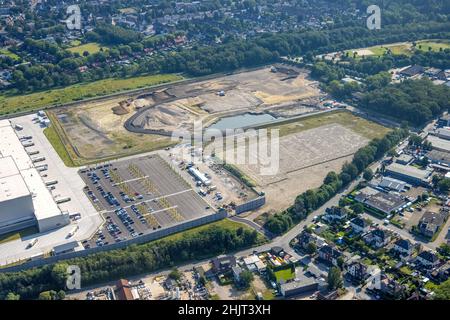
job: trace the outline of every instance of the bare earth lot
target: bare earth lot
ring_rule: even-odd
[[[113,113],[112,108],[118,106],[123,99],[117,98],[112,100],[93,102],[83,104],[78,107],[72,107],[62,108],[52,111],[62,129],[58,134],[63,134],[78,157],[88,160],[92,160],[111,157],[118,157],[130,154],[154,150],[170,145],[170,139],[166,137],[155,135],[135,134],[126,130],[123,125],[130,114],[118,115]]]
[[[360,148],[366,145],[371,139],[384,136],[389,129],[355,116],[346,111],[311,116],[295,122],[272,127],[280,130],[279,155],[279,170],[273,174],[267,175],[261,170],[264,166],[257,160],[254,154],[251,160],[247,153],[245,164],[235,163],[238,168],[248,177],[257,184],[257,188],[265,192],[267,199],[267,204],[261,210],[265,212],[275,212],[285,209],[292,204],[297,195],[309,189],[319,187],[322,183],[327,173],[331,171],[340,172],[343,164],[351,161],[355,152]],[[224,154],[219,148],[214,149],[218,157],[225,159]],[[232,149],[227,147],[225,155]]]
[[[248,164],[257,162],[257,158],[239,165],[240,169],[255,182],[266,193],[268,205],[275,210],[281,210],[290,205],[297,195],[309,189],[320,186],[324,178],[329,171],[339,172],[342,166],[346,161],[350,161],[354,153],[360,148],[368,143],[368,139],[339,124],[331,124],[280,137],[279,160],[279,168],[275,174],[265,175],[261,172],[262,164]],[[258,155],[253,155],[254,159]]]

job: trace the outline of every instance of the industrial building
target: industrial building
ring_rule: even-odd
[[[440,128],[436,130],[436,136],[443,139],[450,140],[450,128],[448,127],[443,127],[445,128]]]
[[[46,186],[28,153],[27,152],[24,145],[28,143],[27,139],[18,136],[11,124],[8,120],[0,120],[0,135],[2,138],[0,142],[0,234],[2,234],[33,226],[37,226],[40,232],[45,232],[66,225],[70,222],[68,213],[62,213]]]
[[[386,175],[390,176],[397,179],[404,181],[413,185],[423,185],[425,186],[429,184],[432,171],[427,169],[428,170],[422,170],[412,166],[408,165],[402,165],[397,163],[393,163],[385,168]]]
[[[436,150],[446,152],[450,152],[450,140],[440,138],[440,137],[433,135],[428,135],[427,140],[429,142],[430,142],[433,148],[433,150]]]
[[[426,156],[432,163],[434,163],[445,166],[450,166],[450,153],[442,151],[437,150],[433,150],[429,152],[428,152]]]
[[[293,281],[279,284],[280,292],[285,298],[293,297],[295,296],[309,294],[318,290],[319,288],[319,283],[313,278],[307,277],[301,274],[300,272],[296,272],[296,279]]]
[[[392,212],[396,212],[401,210],[408,206],[409,200],[399,195],[393,193],[381,192],[377,190],[370,187],[366,187],[358,191],[357,195],[355,196],[355,200],[363,204],[368,207],[381,212],[387,215],[391,214]]]
[[[385,190],[392,191],[401,192],[411,188],[410,187],[406,182],[398,180],[393,178],[387,177],[383,177],[381,181],[377,186]]]

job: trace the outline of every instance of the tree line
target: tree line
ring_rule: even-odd
[[[395,118],[400,120],[407,121],[412,124],[418,126],[422,125],[443,113],[445,111],[449,110],[450,92],[450,87],[443,85],[436,85],[431,81],[427,79],[419,80],[406,80],[400,83],[394,84],[368,92],[362,98],[359,105],[361,108],[381,113]]]
[[[13,273],[0,273],[0,300],[5,298],[8,294],[12,297],[18,295],[22,299],[34,299],[39,297],[40,293],[45,292],[44,297],[52,296],[51,292],[58,292],[65,289],[67,274],[67,266],[76,264],[81,270],[81,285],[84,286],[96,284],[166,268],[181,263],[192,260],[201,259],[257,245],[259,241],[257,231],[241,227],[234,229],[214,225],[208,228],[195,232],[186,233],[179,237],[164,239],[140,245],[132,245],[124,249],[114,250],[93,254],[86,257],[75,258],[54,264]]]
[[[143,55],[142,51],[156,44],[147,40],[140,41],[138,35],[134,35],[124,28],[107,26],[95,29],[91,36],[98,35],[98,39],[116,45],[109,49],[84,56],[70,53],[54,44],[44,44],[44,41],[28,40],[17,50],[23,50],[22,55],[29,52],[37,62],[27,65],[22,65],[16,69],[12,82],[13,86],[21,92],[26,92],[114,77],[129,77],[149,73],[167,73],[180,72],[195,76],[207,75],[212,73],[233,71],[239,68],[256,66],[276,62],[283,55],[303,55],[311,57],[317,53],[336,51],[382,43],[410,40],[412,36],[416,39],[432,37],[442,39],[450,28],[450,22],[428,22],[414,25],[394,25],[388,30],[383,29],[378,32],[373,32],[363,27],[346,27],[328,30],[271,34],[267,33],[248,40],[236,39],[220,44],[208,46],[196,46],[166,51],[159,51],[152,55]],[[133,56],[132,63],[126,64],[113,63],[126,56]],[[81,71],[78,67],[87,65],[89,69]]]

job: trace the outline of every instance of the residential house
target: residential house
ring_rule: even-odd
[[[347,266],[347,270],[348,274],[352,277],[351,278],[357,282],[362,282],[368,278],[369,276],[368,270],[367,266],[362,263],[358,261],[356,261]]]
[[[307,249],[309,244],[312,243],[316,245],[316,247],[321,247],[326,244],[325,240],[322,238],[313,233],[310,233],[304,230],[299,234],[297,238],[299,242],[298,241],[298,245],[304,250],[305,250]]]
[[[380,282],[379,289],[382,294],[391,298],[398,299],[402,298],[404,294],[405,289],[406,289],[404,285],[402,285],[397,281],[396,280],[389,277],[385,274],[380,275]]]
[[[275,247],[272,247],[270,251],[271,253],[272,254],[276,256],[283,257],[285,255],[284,250],[283,248],[278,246],[273,246]]]
[[[393,250],[401,254],[401,255],[405,255],[407,256],[411,255],[411,254],[413,250],[413,246],[411,242],[409,240],[405,239],[400,239],[396,241],[393,247]]]
[[[357,217],[350,220],[350,225],[354,233],[364,233],[368,231],[370,226],[369,225],[366,220],[365,220],[361,218]]]
[[[260,272],[264,272],[266,270],[266,266],[264,262],[255,254],[253,254],[243,259],[243,261],[247,269],[252,272],[256,271]]]
[[[347,215],[348,213],[346,208],[336,207],[338,206],[334,206],[326,209],[326,212],[323,218],[327,221],[332,222],[340,222],[344,221],[347,217]]]
[[[450,261],[447,261],[447,262],[438,268],[434,270],[430,273],[430,277],[436,282],[440,283],[445,281],[449,279],[450,277]]]
[[[236,266],[236,258],[233,256],[227,256],[223,255],[215,258],[211,261],[212,265],[213,272],[216,274],[221,274],[229,272],[232,270],[232,267]]]
[[[381,248],[385,246],[389,243],[391,239],[391,235],[386,231],[381,229],[375,229],[368,234],[364,237],[364,241],[369,245],[376,248]]]
[[[243,270],[239,265],[238,267],[237,265],[232,267],[233,276],[236,282],[239,282],[240,280],[240,276],[243,271]]]
[[[338,250],[328,245],[325,245],[319,249],[319,259],[330,265],[338,266],[338,261],[341,256],[342,258],[342,253]]]
[[[416,259],[418,263],[426,268],[435,268],[440,262],[440,261],[436,254],[435,254],[430,251],[422,251],[417,257]]]
[[[422,217],[419,222],[418,227],[419,232],[423,235],[432,238],[436,232],[438,232],[439,228],[444,224],[446,216],[445,214],[440,212],[438,213],[427,211]]]
[[[424,73],[425,69],[425,68],[419,65],[414,65],[412,66],[407,68],[400,72],[400,75],[404,77],[415,77],[419,75]]]

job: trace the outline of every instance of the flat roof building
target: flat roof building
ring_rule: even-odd
[[[439,137],[434,135],[428,135],[427,137],[427,141],[431,143],[433,150],[436,150],[446,152],[450,152],[450,141]]]
[[[37,225],[40,232],[43,232],[69,224],[69,218],[68,213],[62,213],[45,184],[25,149],[24,146],[8,120],[0,120],[0,134],[2,138],[0,141],[0,234],[18,230],[35,225]]]
[[[450,153],[442,151],[437,150],[433,150],[429,152],[428,152],[426,156],[431,162],[446,166],[450,166]]]
[[[394,211],[395,212],[400,210],[407,206],[408,202],[410,202],[403,197],[392,193],[382,192],[377,190],[370,187],[367,187],[360,190],[355,197],[355,200],[365,205],[366,206],[379,211],[387,215]]]
[[[410,183],[414,185],[425,185],[429,184],[432,171],[427,169],[425,170],[419,169],[415,167],[408,165],[402,165],[397,163],[393,163],[387,166],[385,170],[386,174],[394,178]]]
[[[401,155],[395,159],[395,162],[400,164],[405,165],[410,164],[414,159],[414,157],[410,155],[406,154],[403,154]]]
[[[32,199],[32,195],[19,171],[11,157],[7,157],[3,158],[0,158],[0,234],[18,230],[32,226],[36,224]]]
[[[436,130],[436,136],[443,139],[450,140],[450,128],[448,127],[444,127]]]
[[[309,293],[314,292],[318,290],[319,284],[315,279],[311,277],[307,277],[296,272],[296,278],[294,281],[283,283],[279,285],[281,294],[286,298]]]
[[[408,185],[406,182],[402,181],[392,178],[387,177],[383,177],[381,181],[378,185],[380,187],[387,190],[393,190],[399,192],[401,192],[405,190],[408,186]]]

